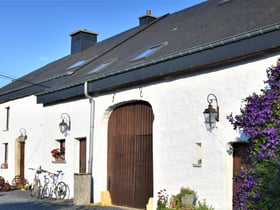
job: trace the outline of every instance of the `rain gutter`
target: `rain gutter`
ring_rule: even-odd
[[[111,72],[98,76],[86,80],[89,82],[95,81],[101,79],[108,77],[113,76],[131,71],[160,63],[178,58],[185,56],[191,55],[197,53],[223,46],[238,42],[246,39],[250,39],[254,37],[259,36],[275,31],[280,30],[280,23],[278,23],[263,27],[250,31],[239,34],[222,39],[218,40],[208,43],[196,46],[183,50],[172,53],[159,57],[155,59],[147,60],[147,61],[131,65],[128,66],[117,71]],[[44,92],[38,94],[37,96],[43,95],[48,93],[58,91],[66,88],[70,88],[74,86],[79,85],[84,81],[79,82],[70,84],[56,89],[48,90]]]
[[[98,77],[93,77],[92,81],[109,76],[113,76],[113,75],[122,73],[151,65],[152,65],[181,57],[197,53],[211,49],[223,46],[247,39],[248,39],[265,34],[275,31],[280,30],[280,23],[276,23],[276,24],[271,25],[250,31],[239,34],[222,39],[212,42],[192,47],[187,49],[172,53],[156,58],[157,59],[148,60],[145,62],[140,63],[126,67],[114,72],[102,75]]]

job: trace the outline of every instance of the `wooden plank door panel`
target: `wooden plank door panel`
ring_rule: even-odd
[[[147,203],[148,199],[154,195],[150,194],[153,192],[153,176],[152,178],[153,172],[152,148],[152,135],[138,135],[137,137],[136,135],[135,153],[134,168],[135,172],[134,173],[135,177],[134,200],[134,207],[139,208],[143,207],[143,203]]]
[[[108,128],[108,165],[107,163],[108,171],[108,190],[110,191],[113,204],[132,207],[145,207],[149,195],[150,198],[153,194],[153,185],[152,154],[152,129],[153,115],[151,107],[145,103],[135,103],[121,106],[115,109],[110,116]],[[148,177],[149,181],[145,181],[144,177]]]

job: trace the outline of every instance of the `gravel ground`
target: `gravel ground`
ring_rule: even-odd
[[[73,201],[71,200],[60,200],[48,199],[40,200],[30,196],[30,191],[12,190],[7,192],[0,191],[0,210],[124,210],[121,208],[112,207],[90,206],[81,206],[73,205]]]

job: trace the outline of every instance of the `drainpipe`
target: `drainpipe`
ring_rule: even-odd
[[[93,97],[88,94],[88,89],[87,80],[84,84],[84,92],[85,96],[89,99],[90,105],[90,125],[89,146],[89,151],[88,168],[88,173],[92,174],[93,156],[93,142],[94,130],[94,126],[95,108],[95,102]]]

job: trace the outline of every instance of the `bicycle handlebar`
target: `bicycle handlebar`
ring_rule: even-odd
[[[46,172],[44,173],[49,172],[41,168],[41,165],[40,167],[36,169],[37,168],[29,168],[27,169],[34,170],[36,171],[36,173]]]
[[[57,170],[57,173],[53,173],[48,171],[41,168],[41,166],[38,167],[40,168],[35,169],[37,168],[27,168],[31,170],[35,170],[37,174],[38,173],[41,173],[42,172],[50,174],[53,174],[55,176],[64,175],[63,171],[61,170]]]

